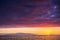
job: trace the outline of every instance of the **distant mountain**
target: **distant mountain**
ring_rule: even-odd
[[[38,36],[36,34],[24,33],[16,33],[14,34],[2,34],[2,36],[14,36],[12,37],[19,36]]]
[[[0,40],[53,40],[51,39],[55,40],[59,40],[58,39],[60,40],[60,35],[39,35],[27,33],[17,33],[15,34],[6,34],[0,35]]]

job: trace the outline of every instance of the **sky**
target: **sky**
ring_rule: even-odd
[[[47,26],[47,25],[50,26],[60,26],[60,4],[59,6],[60,2],[59,4],[60,0],[0,0],[0,27],[4,26],[7,25],[15,25],[28,26],[44,26],[42,25]],[[1,26],[1,25],[2,25],[3,26]]]
[[[28,28],[24,27],[26,28],[0,28],[0,34],[13,34],[26,33],[39,35],[60,35],[60,28],[58,27],[48,27],[42,28],[44,27],[38,28],[34,27],[36,28],[32,27],[34,28]]]

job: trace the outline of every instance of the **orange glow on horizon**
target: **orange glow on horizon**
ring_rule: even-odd
[[[3,34],[16,33],[29,33],[34,34],[45,35],[58,34],[60,34],[60,27],[50,27],[42,28],[44,27],[39,28],[41,27],[37,28],[38,27],[34,28],[36,27],[31,28],[33,27],[29,28],[0,28],[0,33]]]

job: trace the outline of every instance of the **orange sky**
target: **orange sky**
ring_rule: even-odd
[[[34,28],[36,27],[33,27],[29,28],[0,28],[0,33],[4,33],[2,34],[9,33],[28,33],[37,34],[41,35],[39,34],[43,35],[47,35],[56,34],[60,34],[60,27],[48,27],[42,28],[44,27],[36,28],[38,27]]]

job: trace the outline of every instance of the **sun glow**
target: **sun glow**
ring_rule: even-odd
[[[40,28],[42,27],[38,28],[33,27],[35,28],[30,27],[32,28],[0,28],[0,32],[1,34],[14,33],[29,33],[34,34],[45,35],[58,34],[60,34],[60,28],[58,27],[47,27],[43,28],[45,27]]]
[[[43,31],[44,34],[49,35],[52,33],[52,29],[47,29]]]

